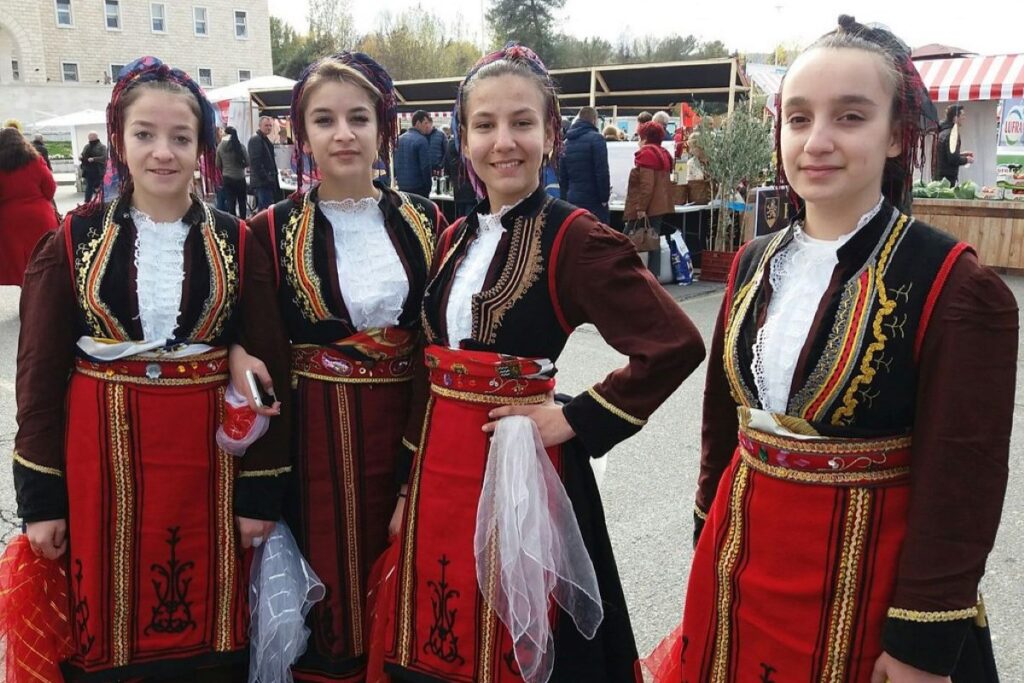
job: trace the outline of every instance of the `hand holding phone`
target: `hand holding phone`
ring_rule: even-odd
[[[245,373],[247,383],[254,401],[258,407],[265,408],[269,408],[273,406],[277,399],[272,390],[269,392],[257,381],[252,370],[246,370]]]

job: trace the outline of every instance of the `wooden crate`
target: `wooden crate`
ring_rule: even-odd
[[[726,282],[736,253],[735,251],[717,251],[705,249],[701,253],[701,261],[700,280],[708,282]]]
[[[1017,269],[1024,269],[1024,202],[1012,201],[946,200],[938,199],[914,199],[913,204],[914,217],[948,233],[974,247],[982,264],[993,267]]]

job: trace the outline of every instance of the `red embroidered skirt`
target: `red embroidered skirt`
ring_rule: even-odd
[[[235,460],[217,447],[214,434],[221,417],[227,370],[224,350],[173,361],[126,360],[100,364],[79,360],[69,386],[66,449],[70,545],[68,555],[74,651],[65,668],[69,678],[88,676],[88,680],[118,680],[136,676],[167,675],[245,659],[247,642],[247,568],[237,545],[233,508]]]
[[[543,403],[554,386],[554,379],[528,377],[542,368],[534,361],[484,352],[458,351],[430,345],[426,352],[426,362],[431,371],[431,393],[419,456],[413,470],[399,558],[396,616],[389,631],[385,659],[388,670],[402,680],[494,683],[521,682],[508,632],[486,603],[478,590],[473,547],[477,510],[490,440],[481,428],[488,420],[488,412],[499,405]],[[547,449],[557,472],[561,472],[561,448]]]
[[[724,475],[696,549],[688,587],[682,628],[651,657],[661,660],[655,679],[660,682],[825,681],[868,683],[881,647],[882,628],[890,605],[900,548],[905,534],[909,495],[910,438],[804,441],[747,430],[741,431],[736,455]]]
[[[357,334],[333,347],[298,345],[292,348],[292,371],[295,384],[295,493],[288,504],[288,520],[303,553],[327,589],[326,598],[314,605],[306,621],[311,631],[306,652],[292,670],[298,681],[344,681],[348,683],[365,680],[369,637],[364,627],[369,572],[387,546],[387,528],[396,504],[395,464],[410,411],[412,369],[410,358],[415,342],[412,332],[395,328]]]

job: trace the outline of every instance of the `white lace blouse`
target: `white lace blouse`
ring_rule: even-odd
[[[165,341],[173,337],[179,316],[184,275],[184,246],[190,227],[182,220],[171,222],[157,222],[139,210],[131,208],[131,216],[136,228],[135,257],[137,298],[144,342]]]
[[[340,201],[320,200],[317,205],[332,225],[339,287],[353,326],[359,331],[397,325],[409,292],[409,284],[406,272],[385,225],[384,216],[375,198],[368,197],[357,201],[349,199]]]
[[[808,236],[798,223],[794,225],[794,240],[771,259],[770,280],[773,291],[764,325],[758,330],[753,350],[752,372],[762,407],[769,412],[786,413],[794,371],[822,297],[826,290],[838,261],[837,252],[846,243],[878,213],[882,204],[881,200],[873,209],[861,217],[855,229],[836,240],[822,240]]]
[[[448,300],[446,312],[447,333],[449,346],[458,349],[460,341],[471,338],[473,321],[472,300],[473,296],[481,291],[501,237],[506,231],[500,219],[516,205],[505,205],[495,214],[478,214],[479,229],[476,237],[468,247],[466,255],[457,268]]]

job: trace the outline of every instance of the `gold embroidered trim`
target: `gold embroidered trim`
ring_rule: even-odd
[[[209,292],[198,320],[189,337],[195,340],[207,340],[217,338],[231,314],[237,294],[239,283],[238,260],[235,247],[231,245],[226,234],[218,230],[209,206],[202,202],[204,213],[204,223],[201,228],[204,246],[210,273]]]
[[[735,472],[729,497],[729,515],[728,528],[716,564],[717,594],[716,598],[717,612],[716,635],[712,659],[712,674],[709,680],[717,682],[728,680],[731,630],[729,615],[732,609],[732,596],[733,576],[743,543],[744,499],[751,470],[742,463]]]
[[[355,466],[353,460],[353,441],[351,432],[348,388],[335,387],[338,426],[340,439],[339,450],[341,457],[341,483],[343,491],[346,521],[345,540],[349,588],[348,618],[353,640],[352,645],[355,655],[364,653],[363,628],[363,609],[362,600],[365,595],[361,579],[361,564],[359,540],[357,531],[362,526],[358,516],[358,499]]]
[[[739,336],[751,305],[760,289],[766,268],[788,231],[783,230],[776,235],[767,246],[750,281],[734,293],[725,328],[725,343],[723,353],[723,364],[733,398],[739,406],[751,407],[757,403],[754,392],[744,383],[739,361]]]
[[[293,471],[291,466],[283,467],[272,469],[245,471],[240,471],[237,475],[238,478],[271,477],[276,477]]]
[[[826,646],[826,660],[819,680],[828,683],[842,683],[847,680],[847,665],[856,613],[860,570],[871,514],[872,494],[870,490],[857,488],[850,491],[840,546],[840,554],[834,587],[834,596],[831,607]]]
[[[708,513],[702,511],[699,507],[695,505],[694,510],[695,515],[700,519],[706,521],[708,517]]]
[[[495,661],[494,644],[497,638],[498,630],[498,616],[490,606],[498,599],[498,580],[499,570],[497,529],[494,534],[489,540],[487,550],[487,562],[485,571],[487,579],[486,594],[489,598],[484,600],[480,606],[481,610],[481,634],[478,659],[480,666],[478,681],[482,683],[491,683],[495,677]]]
[[[112,368],[105,372],[97,371],[86,368],[76,367],[74,371],[89,377],[117,384],[131,384],[153,386],[187,386],[213,384],[226,382],[229,378],[228,373],[220,373],[195,377],[176,377],[151,379],[144,376],[129,375],[116,372]]]
[[[414,555],[418,504],[422,466],[414,466],[407,494],[407,505],[404,522],[404,537],[402,547],[402,555],[400,559],[401,571],[401,584],[399,588],[398,613],[399,638],[397,648],[397,658],[400,666],[408,666],[411,660],[412,642],[413,597],[415,578],[415,559]],[[436,400],[435,396],[430,396],[426,405],[421,433],[421,443],[425,443],[426,436],[431,420]]]
[[[310,322],[336,319],[331,313],[323,297],[321,279],[314,269],[311,227],[314,222],[315,205],[310,198],[310,193],[305,193],[301,207],[294,207],[283,230],[281,261],[288,280],[295,294],[294,302],[304,317]]]
[[[406,193],[399,192],[402,202],[399,207],[399,213],[412,230],[420,245],[424,255],[428,269],[433,259],[434,247],[434,230],[429,226],[433,226],[433,221],[422,212],[419,207],[412,202]]]
[[[515,397],[499,396],[454,390],[431,384],[431,391],[441,397],[475,403],[498,405],[535,405],[543,403],[547,400],[546,395],[541,394],[529,396]]]
[[[134,517],[135,497],[130,448],[130,439],[125,400],[125,389],[123,385],[115,384],[107,390],[107,406],[110,423],[110,465],[113,476],[113,498],[115,503],[112,562],[113,603],[111,619],[112,651],[112,664],[116,667],[126,665],[129,659],[130,625],[133,621],[131,612],[133,591],[132,580],[131,551],[134,534]]]
[[[934,623],[954,621],[977,617],[980,609],[977,606],[958,610],[944,611],[918,611],[899,608],[888,608],[887,617],[922,623]]]
[[[791,439],[746,427],[740,431],[752,440],[779,450],[801,453],[840,455],[853,455],[864,453],[898,450],[910,448],[912,444],[912,436],[906,436],[878,439],[848,439],[828,441]]]
[[[215,498],[216,502],[215,519],[217,539],[215,550],[217,568],[216,609],[214,631],[214,649],[220,653],[232,650],[232,602],[235,594],[236,578],[236,541],[233,508],[234,457],[218,448],[216,452],[215,473],[217,478]],[[224,418],[224,398],[225,390],[223,387],[217,390],[218,420],[222,422]]]
[[[839,486],[857,484],[866,484],[890,481],[902,478],[910,474],[910,467],[898,467],[882,471],[866,472],[813,472],[790,469],[763,462],[741,446],[740,450],[742,461],[752,469],[760,473],[779,479],[803,483]]]
[[[12,453],[13,461],[31,470],[45,474],[59,477],[63,477],[63,473],[60,469],[48,467],[34,463],[22,457],[16,449]]]
[[[419,446],[414,444],[407,439],[403,437],[401,440],[402,445],[406,447],[406,448],[415,452],[419,450]]]
[[[591,386],[587,392],[597,403],[617,417],[635,426],[644,426],[648,420],[637,418],[629,414],[612,404],[603,397]]]
[[[853,379],[843,398],[843,405],[834,412],[831,421],[833,425],[847,424],[853,420],[855,411],[859,401],[856,397],[861,385],[870,385],[876,373],[876,369],[872,366],[871,362],[877,352],[883,351],[888,338],[882,331],[882,321],[896,310],[896,301],[889,298],[884,280],[884,276],[891,253],[908,222],[908,216],[901,214],[879,256],[877,263],[867,271],[874,275],[876,293],[880,305],[875,315],[872,325],[872,331],[875,341],[868,345],[860,365],[860,374]]]
[[[111,252],[120,232],[120,225],[112,219],[120,202],[115,200],[109,207],[99,228],[90,228],[87,234],[88,242],[78,245],[75,250],[75,261],[72,265],[75,271],[75,279],[82,312],[95,337],[112,339],[119,342],[129,339],[128,334],[102,299],[100,295],[100,287],[108,266]]]
[[[379,378],[369,377],[342,377],[305,371],[292,371],[292,377],[303,377],[320,381],[338,384],[379,384],[402,383],[412,381],[413,377],[412,375],[405,377],[383,377]]]
[[[547,198],[540,211],[528,220],[520,217],[515,220],[509,244],[508,256],[498,280],[493,287],[474,296],[475,310],[472,337],[488,344],[494,344],[504,317],[513,306],[524,297],[529,290],[540,278],[544,270],[544,263],[541,245],[541,236],[544,230],[548,206],[552,199]]]

